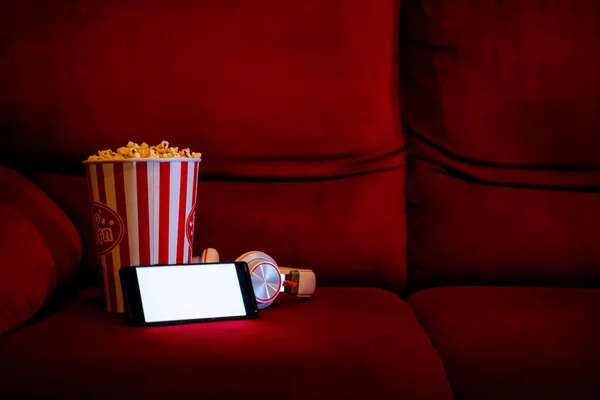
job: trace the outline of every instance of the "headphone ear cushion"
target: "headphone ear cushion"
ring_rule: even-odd
[[[196,256],[192,258],[192,263],[208,263],[219,262],[220,258],[219,254],[217,250],[213,248],[206,248],[208,249],[204,249],[201,256]]]
[[[250,251],[246,253],[245,253],[237,258],[235,262],[245,262],[249,264],[253,261],[259,260],[268,262],[277,266],[277,265],[274,259],[265,253],[258,251]]]

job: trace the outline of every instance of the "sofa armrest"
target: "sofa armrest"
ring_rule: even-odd
[[[59,291],[66,287],[74,278],[81,262],[81,240],[77,231],[67,216],[41,189],[13,170],[0,166],[0,335],[17,327],[30,318]]]

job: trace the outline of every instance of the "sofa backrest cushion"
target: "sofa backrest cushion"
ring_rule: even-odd
[[[326,181],[288,182],[233,182],[207,181],[199,183],[194,240],[194,255],[200,255],[203,248],[212,247],[217,248],[223,261],[232,261],[247,251],[257,250],[269,253],[281,266],[314,269],[319,285],[376,286],[398,291],[405,287],[405,232],[403,168],[390,171]],[[84,267],[88,276],[97,283],[101,276],[94,251],[90,208],[88,204],[88,191],[85,178],[53,174],[35,175],[35,182],[62,206],[81,234],[84,245]],[[379,192],[384,188],[389,188],[384,197]]]
[[[82,160],[98,150],[120,146],[130,141],[156,144],[162,140],[203,153],[196,228],[196,253],[209,246],[216,247],[229,259],[250,250],[265,250],[283,264],[316,268],[320,283],[349,283],[399,287],[405,275],[404,146],[397,101],[397,50],[399,0],[312,1],[205,1],[129,2],[109,0],[79,2],[55,0],[45,2],[14,0],[0,4],[0,72],[0,128],[11,151],[1,156],[5,162],[36,175],[74,221],[85,221],[86,199],[76,202],[62,194],[75,181],[74,196],[84,193]],[[91,243],[86,242],[86,254],[92,251]],[[81,230],[83,240],[90,236]]]
[[[234,177],[277,178],[327,178],[396,167],[403,162],[397,153],[404,145],[398,122],[396,75],[398,3],[390,0],[330,1],[265,0],[236,2],[210,1],[127,2],[112,0],[78,2],[55,0],[44,2],[15,0],[3,2],[0,11],[3,41],[0,52],[2,125],[14,155],[23,160],[75,167],[92,152],[124,145],[129,141],[157,144],[162,140],[203,153],[202,174],[204,178]]]
[[[598,233],[600,222],[600,45],[598,33],[600,25],[600,2],[593,0],[569,1],[523,1],[407,0],[403,3],[401,36],[403,77],[402,105],[408,141],[408,248],[411,282],[419,286],[458,283],[592,285],[600,284]]]

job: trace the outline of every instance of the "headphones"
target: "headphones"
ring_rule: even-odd
[[[237,258],[235,262],[247,262],[255,295],[258,308],[263,309],[272,304],[280,293],[284,292],[291,295],[302,298],[311,297],[315,291],[316,283],[316,277],[313,271],[308,269],[298,269],[279,267],[273,258],[263,252],[255,251],[250,251]],[[202,256],[197,256],[192,258],[192,263],[215,263],[220,261],[219,253],[213,248],[207,248],[202,252]]]

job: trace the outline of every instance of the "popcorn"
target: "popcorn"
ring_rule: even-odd
[[[88,157],[88,161],[109,160],[140,159],[165,158],[192,158],[201,159],[201,153],[191,152],[189,148],[185,148],[181,150],[177,147],[169,147],[169,142],[163,140],[159,145],[151,146],[144,142],[140,145],[130,141],[126,146],[118,148],[116,152],[111,150],[100,150],[97,155],[92,155]]]

